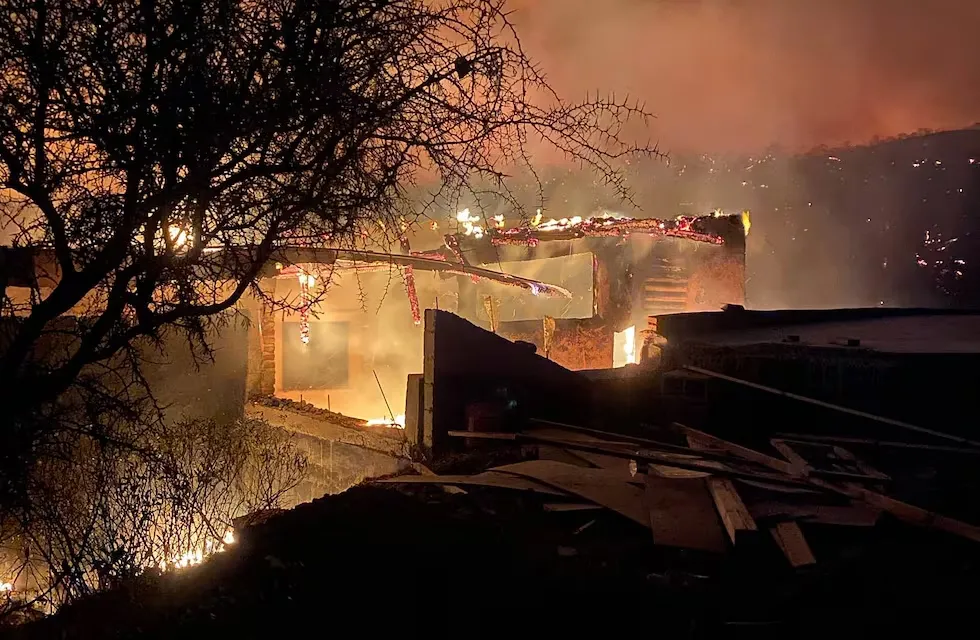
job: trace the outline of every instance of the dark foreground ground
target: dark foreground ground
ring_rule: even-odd
[[[72,606],[57,616],[11,632],[16,638],[270,638],[296,633],[319,638],[333,635],[453,637],[547,634],[574,637],[610,637],[614,634],[671,637],[792,637],[869,636],[908,631],[911,621],[938,631],[964,619],[976,601],[976,546],[884,520],[859,540],[846,543],[807,534],[818,556],[828,557],[809,573],[773,572],[759,555],[712,560],[652,546],[649,531],[606,510],[554,513],[543,509],[541,498],[508,489],[468,488],[465,493],[450,493],[436,486],[372,485],[305,504],[246,531],[231,550],[179,575],[144,579],[143,583]],[[832,558],[821,551],[824,544],[836,549]]]

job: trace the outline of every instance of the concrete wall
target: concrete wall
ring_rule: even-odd
[[[290,405],[287,400],[277,407],[250,402],[245,410],[249,417],[261,419],[290,433],[294,442],[307,456],[310,466],[307,480],[294,490],[286,500],[287,507],[328,494],[339,493],[367,479],[394,474],[410,465],[410,447],[403,430],[384,427],[366,427],[355,420],[310,407],[303,408]]]
[[[291,507],[327,495],[337,494],[367,479],[390,475],[405,469],[410,463],[407,459],[393,456],[336,440],[323,439],[292,432],[291,437],[295,445],[306,454],[309,466],[306,480],[289,493],[285,501],[284,507]]]

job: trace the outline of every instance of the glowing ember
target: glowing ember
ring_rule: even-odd
[[[311,291],[315,284],[315,276],[300,269],[298,275],[300,287],[302,304],[300,311],[300,338],[303,344],[308,344],[310,339],[310,333],[309,318],[311,310],[313,298]]]
[[[416,326],[420,325],[422,321],[420,306],[417,293],[414,275],[414,269],[410,265],[403,268],[403,279],[405,284],[406,290],[410,305],[413,321]]]
[[[397,415],[393,421],[389,418],[378,418],[367,420],[366,423],[369,426],[383,426],[392,428],[405,429],[405,415]]]
[[[644,219],[631,218],[608,213],[584,219],[579,216],[541,221],[540,214],[536,215],[529,226],[501,229],[480,230],[480,236],[475,233],[465,233],[479,239],[485,233],[494,245],[522,244],[528,246],[536,246],[541,240],[569,240],[587,237],[612,237],[625,238],[632,234],[642,234],[657,236],[679,237],[714,244],[721,244],[725,241],[719,236],[699,230],[697,216],[680,216],[672,220]],[[719,217],[722,213],[717,211],[712,217]],[[465,218],[470,219],[468,211]],[[743,226],[746,219],[743,215]]]

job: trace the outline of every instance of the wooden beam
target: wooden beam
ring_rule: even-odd
[[[770,442],[774,448],[778,450],[789,462],[804,470],[804,475],[810,470],[810,466],[804,458],[800,455],[785,442],[778,439],[772,439]]]
[[[886,448],[905,449],[969,455],[980,455],[980,448],[960,447],[952,446],[919,444],[896,441],[884,441],[872,439],[837,436],[821,436],[808,434],[790,433],[776,433],[777,437],[784,441],[805,444],[816,442],[863,446],[878,448]]]
[[[649,526],[649,518],[643,504],[643,490],[605,470],[580,467],[548,460],[532,460],[503,466],[490,469],[495,473],[509,474],[534,480],[560,491],[575,495],[614,511],[644,526]]]
[[[717,437],[697,430],[678,423],[674,423],[675,427],[680,429],[687,437],[689,443],[699,441],[699,447],[721,449],[741,458],[770,468],[793,477],[804,477],[803,468],[797,465]]]
[[[772,536],[793,568],[816,564],[816,559],[797,523],[793,522],[783,522],[770,529]]]
[[[720,523],[704,479],[698,478],[663,478],[649,473],[645,479],[644,499],[655,544],[720,553],[727,551],[724,531]]]
[[[717,511],[733,545],[736,544],[738,538],[758,530],[755,522],[745,505],[732,482],[726,478],[710,477],[706,481]],[[708,445],[702,440],[688,433],[688,442],[694,450]]]
[[[851,452],[838,446],[820,442],[793,442],[794,445],[815,448],[830,449],[836,457],[849,463],[861,473],[861,474],[823,469],[818,468],[809,462],[791,445],[791,441],[777,438],[770,441],[773,446],[788,459],[803,466],[807,475],[817,475],[832,479],[839,479],[845,481],[855,481],[872,482],[876,480],[887,481],[892,480],[889,476],[875,469],[858,458]]]
[[[739,495],[732,482],[728,479],[711,477],[706,480],[717,511],[733,545],[744,535],[753,533],[758,530],[757,525]]]
[[[591,452],[621,458],[625,461],[637,463],[637,473],[646,473],[649,466],[661,465],[696,471],[704,471],[717,476],[763,481],[782,485],[809,488],[807,484],[799,479],[776,473],[743,471],[707,460],[688,459],[681,455],[673,453],[658,453],[651,451],[632,452],[597,446],[582,442],[563,441],[520,433],[516,434],[485,432],[479,434],[463,431],[449,431],[448,435],[453,437],[494,439],[503,441],[522,442],[559,446],[572,450]]]
[[[884,480],[891,480],[889,476],[877,470],[858,458],[848,450],[836,445],[833,448],[834,452],[838,457],[851,463],[863,473],[869,476]]]

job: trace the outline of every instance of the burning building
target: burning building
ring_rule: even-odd
[[[404,238],[401,254],[298,249],[268,271],[262,285],[277,297],[303,301],[298,313],[270,312],[256,300],[249,302],[254,321],[250,335],[248,393],[306,402],[332,411],[392,423],[403,423],[407,375],[423,371],[422,309],[447,310],[509,339],[533,344],[537,352],[571,370],[608,368],[636,361],[637,326],[645,326],[647,316],[663,313],[718,309],[725,303],[744,303],[744,241],[749,225],[748,214],[713,214],[668,220],[631,218],[611,215],[543,221],[540,214],[523,226],[507,228],[501,216],[487,220],[462,210],[450,224],[457,228],[439,239],[439,247],[413,252]],[[325,292],[313,296],[325,279],[330,279]]]
[[[384,424],[403,426],[406,401],[406,378],[423,370],[423,309],[446,310],[511,340],[530,343],[538,353],[571,370],[608,368],[637,360],[638,332],[650,314],[719,309],[723,304],[744,302],[744,256],[749,214],[685,216],[667,220],[631,218],[609,214],[546,221],[539,215],[519,226],[508,228],[502,216],[483,218],[464,210],[448,221],[449,233],[430,227],[410,239],[403,235],[399,254],[300,245],[282,249],[259,276],[260,287],[275,298],[290,300],[293,311],[274,311],[258,297],[244,296],[238,306],[251,320],[247,327],[237,324],[215,338],[215,360],[192,376],[195,365],[182,355],[182,344],[166,350],[173,363],[148,373],[154,387],[173,403],[175,418],[222,416],[240,412],[245,398],[261,396],[308,403],[315,407]],[[8,294],[37,287],[42,295],[53,286],[54,258],[49,251],[8,249],[0,253]],[[234,248],[215,248],[233,255]]]

